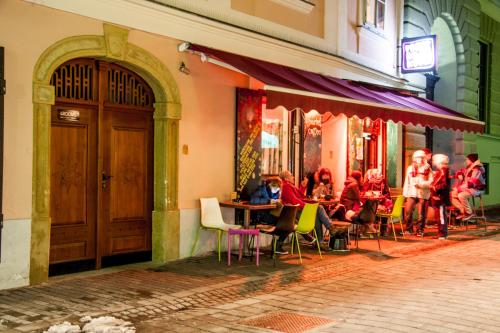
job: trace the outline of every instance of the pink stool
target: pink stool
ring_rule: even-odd
[[[259,241],[260,233],[258,229],[229,229],[228,232],[228,266],[232,265],[231,264],[231,236],[234,235],[238,235],[240,236],[239,243],[239,261],[241,261],[242,256],[243,236],[245,235],[249,235],[256,236],[256,265],[259,266]]]

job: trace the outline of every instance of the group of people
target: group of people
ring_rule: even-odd
[[[485,171],[476,153],[467,155],[465,168],[457,171],[453,178],[450,173],[448,156],[441,154],[432,155],[429,149],[414,151],[411,165],[407,168],[403,189],[403,195],[406,199],[405,204],[405,217],[406,233],[423,236],[429,203],[439,212],[438,237],[447,238],[448,230],[445,210],[452,205],[459,211],[457,219],[467,220],[474,216],[469,200],[473,196],[481,194],[485,187]],[[323,241],[323,228],[328,229],[332,235],[336,231],[331,220],[349,221],[363,225],[364,232],[369,233],[377,232],[373,225],[376,218],[376,212],[391,212],[393,204],[386,179],[380,169],[368,169],[364,176],[360,171],[352,171],[346,180],[337,205],[318,206],[315,224],[316,236]],[[278,177],[269,178],[252,196],[250,202],[254,204],[277,202],[287,205],[297,205],[299,208],[298,217],[308,200],[321,198],[327,200],[335,197],[333,176],[328,168],[320,168],[319,170],[308,175],[296,187],[294,176],[287,170],[281,172]],[[268,213],[259,212],[258,220],[267,224],[276,224],[279,210]],[[286,253],[282,247],[286,235],[278,238],[277,253]],[[387,223],[383,219],[379,232],[383,237],[386,233]],[[417,208],[417,227],[415,232],[413,222],[413,212]],[[305,235],[306,240],[312,243],[316,240],[310,235]],[[376,194],[376,200],[369,200],[369,195]],[[451,186],[454,177],[457,181]]]
[[[418,207],[417,229],[415,234],[423,236],[427,215],[427,210],[430,203],[439,213],[438,236],[445,239],[448,235],[448,227],[444,210],[451,205],[459,212],[456,219],[466,221],[474,217],[474,213],[470,203],[470,198],[477,196],[485,190],[485,170],[479,159],[477,154],[470,154],[466,156],[465,168],[458,170],[453,177],[450,175],[448,155],[440,154],[433,155],[427,148],[413,152],[411,165],[407,168],[403,191],[406,200],[405,207],[405,216],[406,232],[410,234],[414,233],[413,224],[413,210]],[[451,183],[454,177],[456,182],[451,187]],[[431,159],[435,172],[430,165]]]

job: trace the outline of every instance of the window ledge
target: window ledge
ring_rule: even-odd
[[[358,33],[366,32],[370,32],[370,33],[375,35],[386,40],[387,40],[387,37],[384,31],[384,30],[377,28],[371,24],[365,23],[362,25],[357,27],[358,31]]]
[[[313,10],[315,6],[312,2],[305,0],[270,0],[273,2],[291,9],[305,14],[309,14]]]

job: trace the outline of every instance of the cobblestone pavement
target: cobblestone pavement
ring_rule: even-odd
[[[217,263],[214,256],[185,260],[158,267],[148,264],[117,268],[52,278],[48,283],[36,286],[0,291],[0,332],[38,332],[64,320],[75,322],[84,315],[110,315],[131,321],[136,325],[138,332],[271,332],[270,327],[287,332],[300,332],[306,329],[319,332],[500,332],[500,265],[499,226],[495,224],[487,229],[455,230],[447,241],[442,241],[427,237],[423,239],[414,237],[396,242],[389,239],[382,241],[382,252],[377,251],[376,240],[360,241],[360,250],[345,254],[324,254],[323,261],[311,250],[306,250],[304,264],[300,265],[295,256],[283,256],[274,268],[270,258],[262,257],[261,267],[257,268],[246,260],[227,268],[225,262]],[[288,327],[277,326],[282,318],[287,318]],[[276,314],[278,319],[261,317]]]

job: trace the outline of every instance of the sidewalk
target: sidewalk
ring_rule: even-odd
[[[382,252],[378,251],[376,240],[361,240],[359,250],[348,253],[325,253],[323,261],[312,249],[304,249],[304,264],[300,265],[296,255],[281,256],[275,268],[268,255],[261,256],[261,267],[255,267],[255,263],[244,260],[227,268],[225,260],[218,264],[214,255],[173,262],[158,268],[149,263],[119,267],[53,278],[44,285],[0,291],[0,332],[40,332],[52,325],[64,321],[76,322],[85,315],[95,316],[110,315],[133,322],[139,332],[191,332],[203,330],[215,332],[230,331],[268,331],[251,325],[240,326],[243,318],[247,319],[276,309],[277,303],[288,307],[278,309],[303,313],[307,310],[304,304],[319,304],[323,307],[332,307],[338,300],[334,297],[325,297],[326,291],[312,289],[300,297],[288,298],[287,296],[312,287],[332,286],[332,281],[351,281],[350,286],[353,293],[358,293],[365,289],[364,283],[370,282],[362,279],[367,274],[374,276],[392,268],[398,272],[401,282],[414,282],[412,262],[425,262],[424,256],[435,256],[439,251],[448,253],[446,258],[452,258],[477,251],[480,260],[482,253],[474,243],[481,242],[481,246],[499,241],[500,224],[491,224],[485,233],[484,228],[452,231],[448,240],[412,237],[395,242],[390,237],[381,241]],[[362,307],[352,309],[353,313],[359,313]],[[390,288],[385,296],[392,293]],[[491,249],[489,256],[496,251]],[[280,301],[271,301],[281,297]]]

